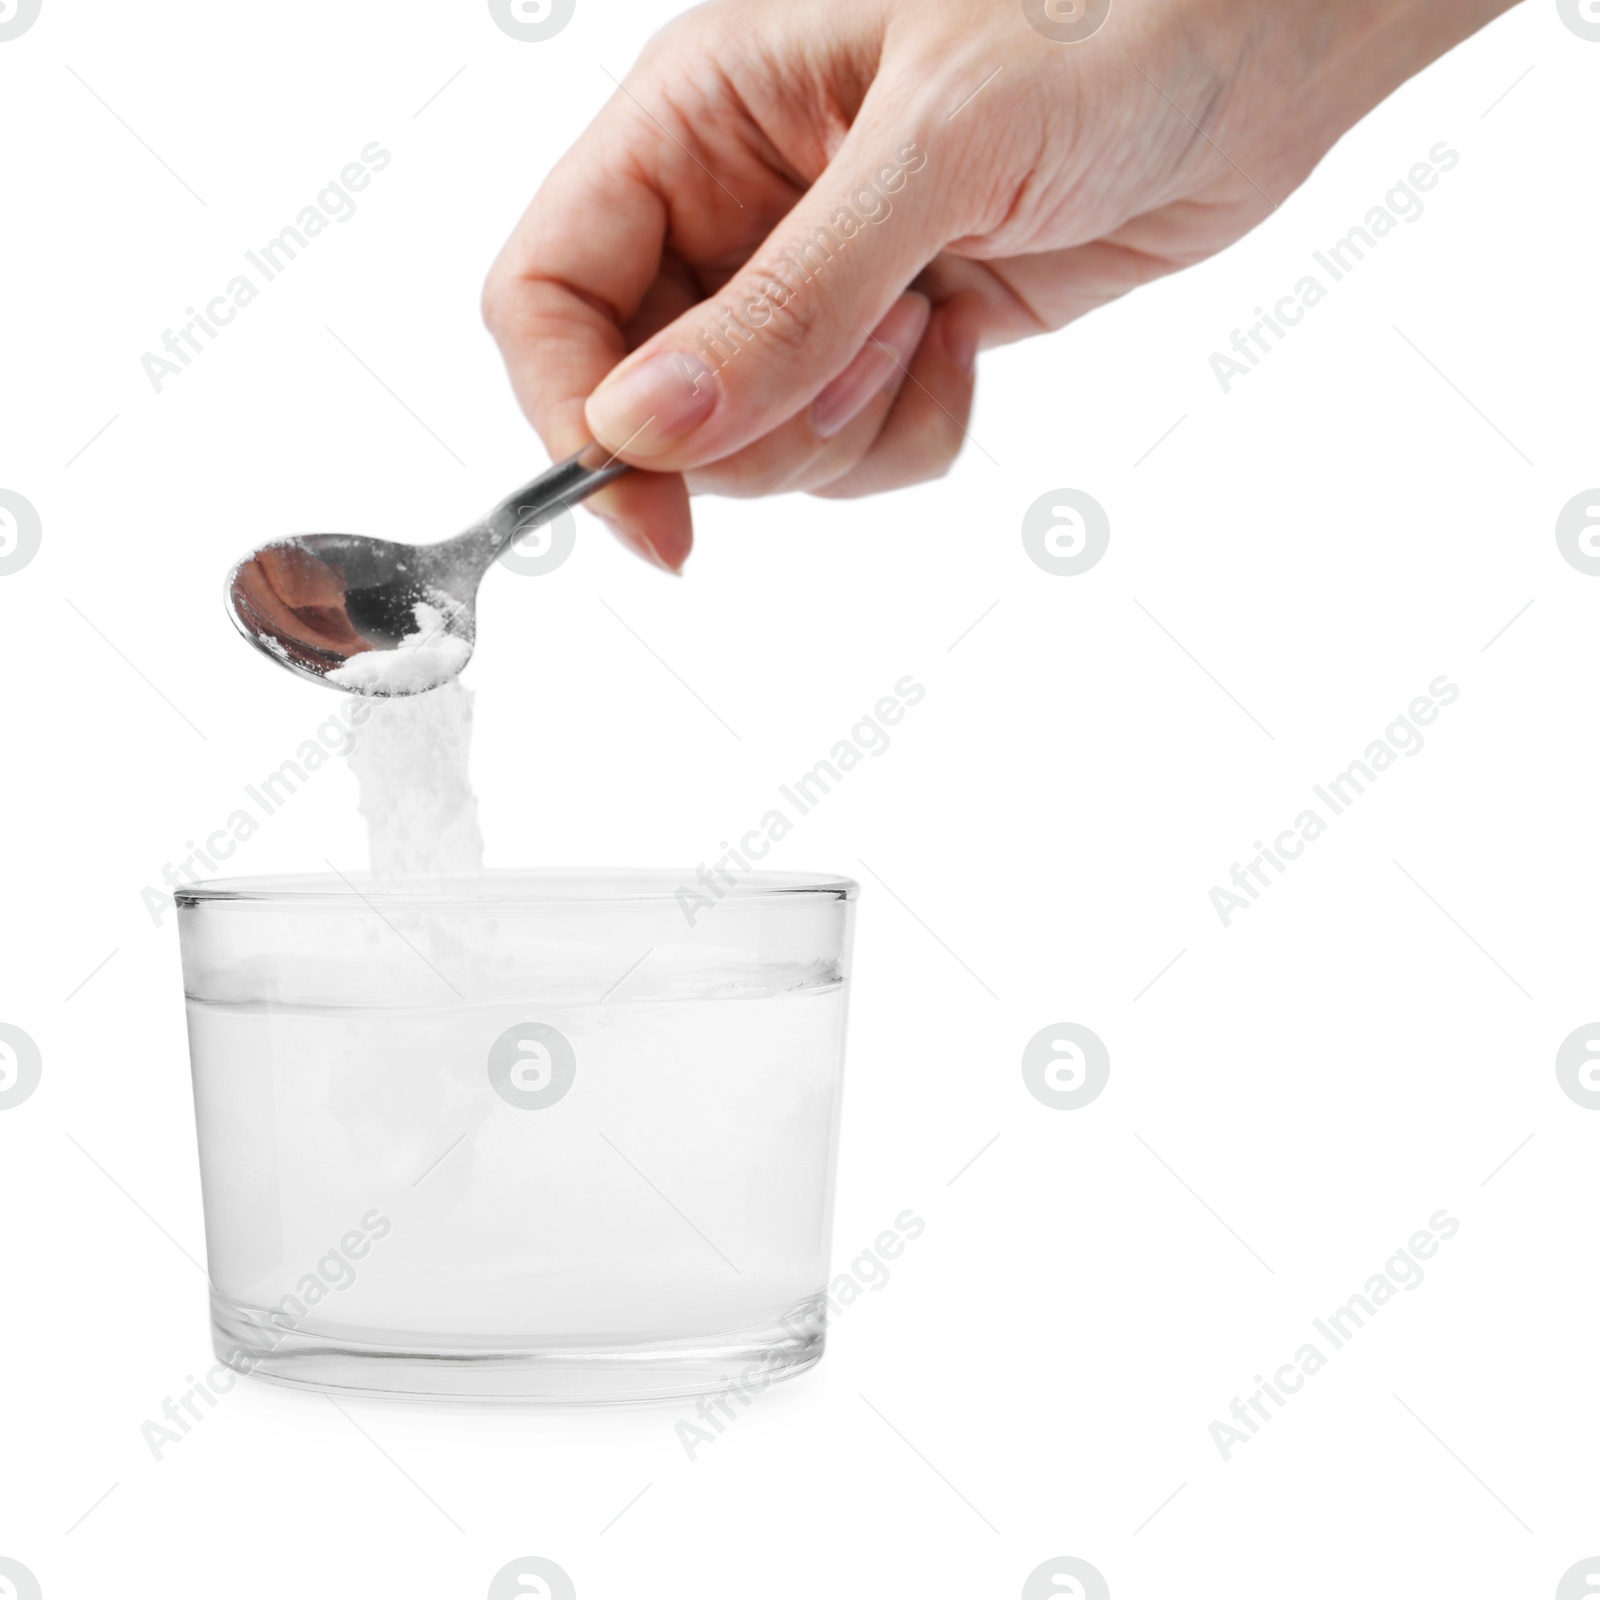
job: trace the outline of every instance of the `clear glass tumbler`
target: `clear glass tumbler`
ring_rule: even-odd
[[[408,889],[332,876],[233,879],[184,888],[178,896],[216,1352],[236,1370],[314,1387],[401,1395],[578,1401],[665,1398],[768,1383],[809,1368],[822,1354],[854,884],[845,879],[756,872],[731,884],[663,873],[505,873]]]

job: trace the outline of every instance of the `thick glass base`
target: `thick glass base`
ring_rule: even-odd
[[[583,1404],[667,1400],[735,1389],[753,1395],[777,1381],[798,1375],[821,1359],[825,1338],[822,1295],[806,1297],[754,1326],[685,1339],[609,1344],[563,1344],[547,1341],[383,1342],[384,1329],[365,1334],[343,1328],[337,1335],[284,1328],[264,1310],[212,1295],[213,1345],[219,1359],[236,1370],[272,1382],[331,1392],[400,1398]]]

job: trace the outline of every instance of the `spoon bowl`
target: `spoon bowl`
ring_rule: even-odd
[[[490,564],[510,543],[629,470],[595,445],[527,484],[466,532],[441,543],[412,545],[354,534],[321,533],[297,535],[262,546],[245,556],[228,575],[226,602],[232,621],[246,639],[286,669],[338,690],[385,697],[425,692],[451,681],[469,661],[475,641],[477,589]]]
[[[305,534],[262,547],[237,564],[228,580],[228,609],[237,627],[251,643],[285,667],[335,688],[378,695],[419,693],[442,685],[465,665],[475,641],[475,603],[478,574],[453,570],[438,557],[454,545],[410,546],[387,540],[347,534]],[[377,652],[397,658],[362,670],[361,657]],[[455,648],[437,649],[441,636]]]

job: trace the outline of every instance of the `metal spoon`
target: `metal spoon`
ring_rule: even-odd
[[[242,559],[228,576],[226,602],[231,618],[247,640],[290,671],[338,689],[381,696],[416,694],[454,679],[470,656],[475,639],[475,595],[485,571],[509,544],[630,470],[598,445],[591,445],[517,491],[466,532],[438,544],[412,545],[352,534],[301,534],[263,546]],[[391,659],[342,670],[371,652],[395,652]]]

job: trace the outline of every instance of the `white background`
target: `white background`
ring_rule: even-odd
[[[1557,1086],[1557,1045],[1600,1014],[1596,934],[1596,579],[1561,559],[1553,533],[1560,507],[1597,482],[1594,119],[1600,52],[1531,0],[1401,91],[1241,246],[1055,336],[984,356],[971,446],[945,482],[873,502],[700,503],[697,550],[681,583],[645,567],[583,516],[575,555],[546,579],[491,572],[481,602],[475,777],[493,864],[693,864],[745,829],[907,672],[929,689],[893,737],[774,852],[772,865],[847,871],[863,880],[835,1245],[847,1261],[908,1206],[928,1221],[886,1286],[847,1311],[817,1372],[766,1397],[692,1464],[672,1432],[687,1406],[617,1412],[459,1411],[349,1403],[244,1384],[158,1464],[138,1430],[209,1361],[200,1205],[173,916],[155,926],[140,897],[331,709],[236,641],[219,602],[222,572],[243,547],[290,530],[349,528],[423,539],[452,531],[543,464],[477,314],[482,274],[544,171],[604,101],[661,14],[623,0],[586,4],[556,40],[517,44],[477,5],[46,4],[40,22],[0,50],[6,359],[0,373],[0,481],[39,509],[41,553],[0,585],[5,685],[0,1018],[38,1041],[43,1083],[0,1121],[0,1554],[27,1563],[49,1600],[103,1593],[483,1596],[494,1571],[524,1553],[560,1562],[581,1595],[1012,1595],[1051,1556],[1092,1561],[1116,1596],[1552,1595],[1569,1566],[1596,1553],[1595,1167],[1600,1118]],[[138,361],[373,139],[394,153],[349,222],[333,227],[159,396]],[[1462,160],[1404,225],[1228,397],[1206,360],[1443,139]],[[1443,673],[1460,698],[1259,902],[1224,930],[1207,895]],[[1461,1231],[1259,1436],[1224,1463],[1207,1430],[1442,1207]],[[236,872],[363,862],[352,778],[335,763],[238,852]],[[1049,1110],[1023,1087],[1023,1045],[1059,1020],[1093,1028],[1111,1050],[1110,1087],[1085,1110]],[[1027,506],[1064,486],[1095,495],[1112,520],[1110,553],[1083,577],[1048,576],[1022,549]]]

